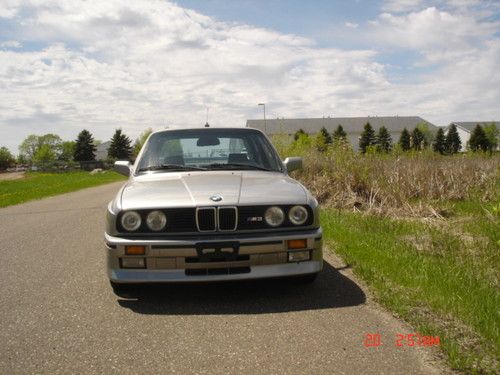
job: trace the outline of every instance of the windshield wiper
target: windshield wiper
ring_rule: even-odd
[[[193,166],[189,166],[173,164],[163,164],[161,165],[152,165],[138,169],[138,172],[147,171],[172,170],[170,171],[189,171],[206,170],[206,168],[197,167]]]
[[[250,169],[266,171],[273,171],[273,170],[259,166],[251,164],[228,163],[227,163],[215,163],[207,165],[207,168],[222,169]]]

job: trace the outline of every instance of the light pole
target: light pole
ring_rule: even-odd
[[[264,133],[268,134],[267,133],[267,123],[266,118],[265,103],[259,103],[258,106],[263,106],[264,122]]]

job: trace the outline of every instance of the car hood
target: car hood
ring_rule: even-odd
[[[293,179],[281,173],[257,171],[211,171],[209,172],[153,173],[134,177],[123,187],[121,194],[121,206],[122,210],[154,208],[235,205],[294,204],[307,204],[307,192],[303,186]],[[222,197],[221,201],[215,202],[209,198],[215,195]]]

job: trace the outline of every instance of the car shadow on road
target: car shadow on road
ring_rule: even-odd
[[[122,306],[140,314],[173,315],[254,314],[274,313],[332,308],[360,305],[365,302],[366,296],[360,287],[354,282],[340,273],[331,265],[325,261],[323,270],[314,283],[303,285],[292,279],[284,279],[206,284],[150,285],[138,288],[132,299],[118,299],[118,303]]]

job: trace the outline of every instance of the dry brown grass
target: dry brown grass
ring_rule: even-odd
[[[294,176],[310,189],[324,207],[354,210],[394,216],[442,217],[448,214],[440,203],[470,199],[476,199],[486,202],[499,201],[500,192],[500,155],[467,155],[444,156],[430,152],[388,154],[375,154],[361,155],[344,146],[331,147],[324,153],[316,151],[312,145],[302,142],[290,144],[275,142],[282,156],[302,156],[304,160],[304,169],[294,172]]]

